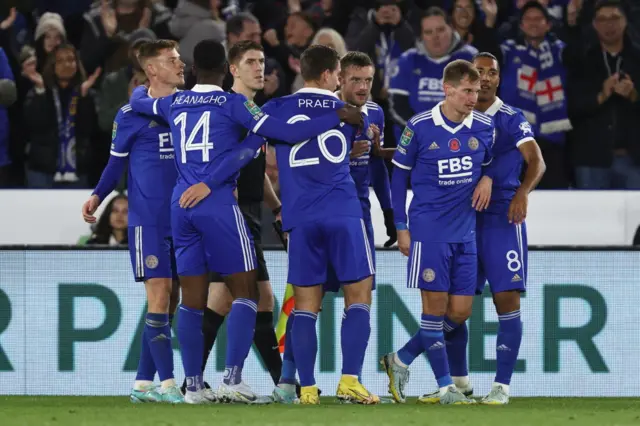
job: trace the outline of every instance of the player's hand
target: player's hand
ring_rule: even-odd
[[[391,247],[398,239],[398,232],[395,227],[394,218],[392,209],[384,209],[383,212],[384,218],[384,222],[389,240],[383,244],[385,248]]]
[[[369,128],[373,134],[372,143],[371,149],[372,155],[379,156],[381,156],[381,147],[380,140],[381,140],[379,127],[375,124],[370,124]]]
[[[361,156],[367,152],[369,148],[369,141],[365,140],[361,140],[359,141],[355,141],[353,144],[350,154],[350,158],[352,159],[357,158]]]
[[[474,191],[472,198],[472,207],[478,211],[484,211],[488,206],[491,198],[492,184],[493,183],[492,179],[487,176],[483,176],[480,180]]]
[[[100,198],[96,195],[92,195],[82,206],[82,214],[83,218],[86,223],[92,223],[90,224],[96,223],[96,219],[94,215],[101,202]]]
[[[511,202],[509,207],[508,214],[509,223],[516,224],[522,224],[526,218],[528,206],[528,195],[526,192],[519,189],[516,192]]]
[[[180,197],[179,204],[181,208],[192,208],[196,206],[199,202],[205,198],[211,193],[211,190],[205,183],[201,182],[190,186]]]
[[[340,120],[349,124],[361,127],[363,126],[363,121],[362,114],[359,108],[351,105],[346,104],[337,111],[338,116]]]
[[[405,256],[409,256],[409,252],[411,243],[411,239],[409,230],[397,230],[398,247],[400,252]]]

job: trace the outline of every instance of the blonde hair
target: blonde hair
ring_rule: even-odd
[[[346,44],[343,37],[335,30],[331,28],[321,28],[315,35],[310,45],[320,44],[318,42],[319,38],[325,35],[329,36],[332,40],[333,45],[334,49],[338,52],[340,59],[347,53]]]

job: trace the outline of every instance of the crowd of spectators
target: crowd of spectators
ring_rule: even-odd
[[[91,188],[97,181],[109,155],[112,122],[118,109],[127,103],[132,89],[146,80],[135,58],[136,49],[146,40],[167,38],[179,41],[181,55],[189,70],[194,45],[202,39],[217,39],[228,47],[244,39],[262,43],[267,57],[265,89],[256,98],[257,103],[294,92],[301,87],[299,56],[312,43],[330,45],[341,53],[351,50],[365,51],[373,58],[377,68],[372,97],[386,112],[385,141],[391,145],[407,119],[442,100],[441,70],[452,58],[470,59],[477,50],[494,52],[502,67],[501,99],[524,110],[535,129],[548,168],[540,188],[640,189],[640,106],[635,84],[640,84],[640,2],[633,0],[250,0],[19,0],[5,0],[0,7],[0,187],[58,188]],[[267,163],[271,179],[278,182],[272,156]],[[187,88],[195,82],[187,76]]]

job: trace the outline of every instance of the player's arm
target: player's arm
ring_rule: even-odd
[[[409,122],[403,132],[394,157],[392,162],[395,166],[391,182],[391,197],[393,213],[398,240],[398,246],[401,252],[406,256],[409,254],[410,238],[406,208],[407,189],[412,168],[415,167],[418,150],[418,141],[415,135],[415,131]]]
[[[528,195],[537,185],[541,179],[546,169],[546,165],[543,158],[540,148],[534,138],[534,135],[530,125],[522,114],[516,114],[517,119],[511,120],[510,133],[512,139],[521,153],[527,165],[525,175],[521,184],[513,198],[509,207],[508,216],[510,223],[521,224],[525,219],[527,214],[528,204]]]
[[[144,86],[138,86],[132,93],[130,100],[130,104],[133,110],[144,115],[159,117],[169,124],[170,111],[170,107],[173,101],[175,95],[172,95],[160,98],[151,98],[148,94],[148,89]]]
[[[83,219],[88,223],[95,223],[96,219],[93,215],[101,203],[116,187],[120,178],[125,170],[130,150],[134,140],[135,134],[134,128],[125,117],[126,113],[120,110],[117,115],[114,121],[112,134],[111,155],[98,183],[91,195],[90,199],[85,202],[82,208]]]
[[[380,157],[370,156],[369,169],[372,186],[382,209],[386,231],[389,238],[384,244],[384,247],[391,247],[397,240],[397,233],[395,225],[391,199],[391,192],[389,176],[384,159]]]
[[[405,126],[410,118],[415,114],[410,103],[411,89],[410,84],[413,79],[411,74],[413,70],[411,62],[411,56],[409,52],[405,52],[399,59],[390,82],[390,87],[388,91],[389,95],[389,108],[391,117],[396,124],[400,126]]]
[[[485,150],[482,165],[482,176],[476,187],[472,196],[472,207],[478,211],[486,210],[490,203],[494,177],[495,163],[493,162],[492,151],[492,147],[495,142],[495,129],[493,125],[480,134],[478,135]]]
[[[264,185],[263,183],[264,195],[264,201],[267,206],[271,209],[276,219],[281,219],[281,202],[276,194],[270,179],[265,172]]]
[[[352,124],[362,124],[362,117],[358,108],[349,106],[340,101],[341,108],[321,116],[312,120],[300,121],[293,123],[288,123],[273,116],[268,113],[268,102],[264,111],[255,104],[242,96],[238,96],[234,100],[231,111],[231,117],[250,131],[264,137],[293,145],[321,134],[337,126],[342,121]]]

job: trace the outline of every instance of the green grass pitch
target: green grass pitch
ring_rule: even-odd
[[[351,426],[389,425],[478,426],[488,425],[529,426],[573,425],[578,426],[640,426],[640,399],[630,398],[514,398],[510,405],[502,407],[470,406],[431,406],[417,405],[414,399],[403,405],[391,404],[368,406],[340,405],[331,397],[322,398],[321,406],[290,406],[280,405],[258,406],[227,405],[193,406],[173,406],[154,404],[135,405],[130,403],[127,397],[44,397],[0,396],[0,426],[94,426],[101,425],[124,426],[202,426],[250,425],[273,426],[318,426],[322,425]]]

